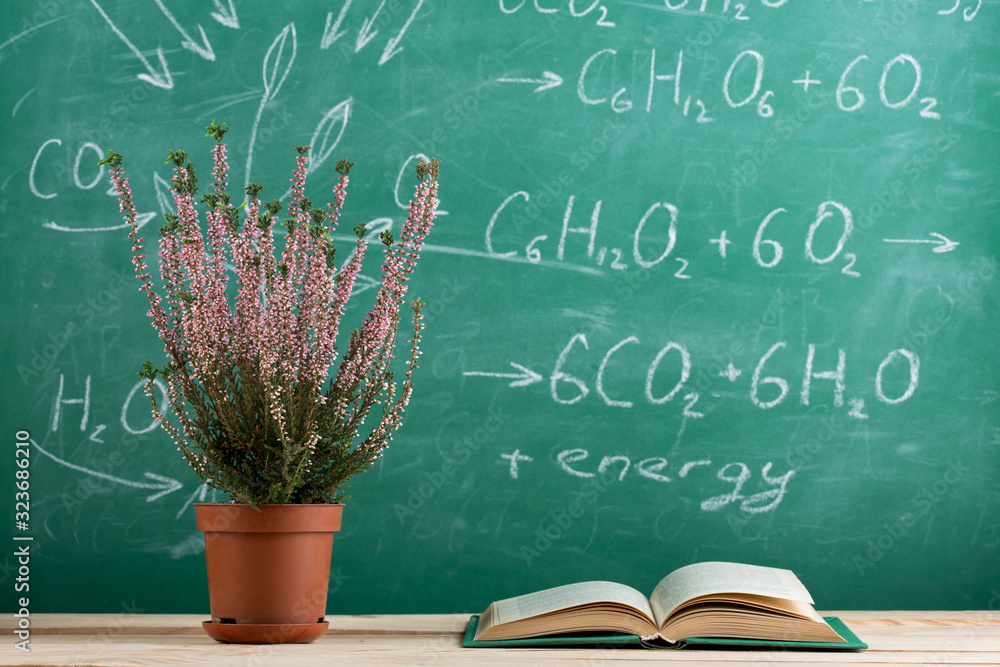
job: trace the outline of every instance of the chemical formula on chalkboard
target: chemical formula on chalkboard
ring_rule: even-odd
[[[594,202],[588,226],[570,227],[577,195],[569,195],[558,234],[543,234],[532,237],[521,249],[502,249],[494,243],[494,231],[498,224],[515,232],[528,227],[535,229],[539,226],[530,222],[543,222],[540,208],[532,204],[532,195],[525,190],[508,195],[493,213],[486,227],[484,250],[491,256],[501,258],[522,258],[532,264],[566,262],[568,234],[583,235],[588,239],[584,256],[596,266],[624,272],[633,267],[650,269],[665,262],[674,253],[678,239],[678,227],[684,228],[679,207],[669,202],[654,202],[635,224],[630,247],[607,247],[597,242],[603,199]],[[802,229],[799,246],[808,262],[820,266],[834,264],[842,275],[857,279],[861,275],[856,267],[857,255],[845,249],[854,229],[853,214],[847,205],[831,200],[819,204],[815,214],[805,213],[795,226]],[[743,248],[749,247],[749,254],[757,265],[764,269],[773,269],[781,263],[785,253],[785,244],[766,233],[768,226],[777,218],[791,218],[788,208],[778,207],[763,216],[752,238],[741,239]],[[949,252],[960,244],[932,231],[929,239],[883,239],[887,243],[933,244],[935,253]],[[728,236],[728,230],[723,229],[714,237],[703,237],[694,241],[714,245],[720,260],[730,257],[730,245],[738,242]],[[688,258],[675,256],[672,277],[689,281],[693,276]],[[832,247],[821,249],[815,238],[823,225],[837,228]],[[666,239],[660,245],[649,250],[655,243],[647,241],[644,234]],[[551,192],[543,194],[551,203]]]
[[[656,48],[631,52],[622,46],[595,50],[576,68],[560,73],[544,68],[541,77],[505,75],[498,82],[535,85],[534,92],[538,93],[562,86],[566,80],[576,81],[576,98],[585,106],[606,107],[618,114],[639,110],[653,113],[666,97],[685,119],[690,117],[697,123],[713,123],[721,118],[722,109],[752,108],[760,118],[773,119],[779,129],[789,127],[805,105],[810,112],[831,104],[843,112],[853,113],[863,109],[875,92],[882,107],[895,110],[914,109],[922,119],[940,120],[939,99],[932,93],[922,92],[923,68],[916,56],[902,52],[882,62],[873,62],[868,54],[857,54],[839,63],[822,53],[807,59],[823,67],[801,69],[799,75],[767,77],[766,64],[769,60],[761,50],[745,49],[733,55],[713,93],[689,93],[684,89],[685,47],[660,55],[658,64]],[[688,39],[688,76],[696,79],[698,91],[714,87],[705,81],[705,63],[691,62],[691,55],[702,56],[718,40],[726,25],[749,21],[746,3],[725,1],[720,3],[665,0],[661,7],[651,3],[647,8],[662,11],[667,15],[700,16],[709,22],[702,34]],[[598,0],[581,10],[571,0],[566,8],[569,17],[581,18],[598,13],[597,26],[615,28],[607,7]],[[637,70],[648,70],[648,79],[624,87],[613,82],[623,78],[617,61],[627,62],[634,81]],[[551,21],[565,19],[562,6],[542,6],[537,0],[533,1],[534,10]],[[960,12],[967,23],[975,19],[983,0]],[[500,0],[502,14],[514,14],[526,8],[526,1],[509,8]],[[956,0],[954,5],[936,12],[945,17],[958,11],[964,0]],[[785,5],[788,0],[760,1],[764,8],[776,9]],[[810,97],[789,106],[790,94],[797,90]],[[918,10],[916,3],[907,3],[901,20]],[[794,71],[795,63],[778,63],[779,72]],[[666,92],[658,92],[661,81]],[[537,71],[538,64],[525,70]]]
[[[748,0],[744,2],[733,0],[652,0],[642,6],[668,14],[711,17],[715,19],[731,21],[750,21],[755,10],[776,9],[787,5],[789,0]],[[567,18],[593,20],[598,27],[615,28],[614,14],[602,0],[498,0],[500,12],[504,14],[514,14],[520,11],[537,13],[549,17],[554,15],[559,19]],[[937,15],[946,16],[958,13],[967,22],[974,20],[982,7],[982,0],[953,0],[939,0],[940,8],[935,8]],[[875,25],[890,29],[910,15],[923,9],[915,3],[908,3]],[[715,38],[718,34],[717,28],[709,32]],[[881,0],[860,0],[864,2],[874,3]]]
[[[782,87],[768,88],[769,82],[765,77],[765,55],[750,48],[737,54],[725,72],[717,96],[705,101],[682,92],[685,53],[682,49],[671,55],[672,64],[664,74],[657,69],[657,51],[653,48],[649,54],[649,76],[640,93],[641,98],[635,98],[627,86],[606,89],[594,81],[602,75],[612,79],[618,48],[605,48],[592,54],[582,65],[577,76],[576,96],[582,104],[588,106],[606,106],[619,114],[641,109],[648,113],[658,110],[659,99],[658,82],[667,82],[665,95],[684,118],[690,117],[697,123],[717,122],[723,104],[730,109],[750,108],[762,119],[774,118],[779,130],[791,122],[780,106]],[[901,53],[882,65],[877,81],[878,100],[886,109],[916,108],[920,118],[938,120],[942,117],[937,97],[921,94],[923,71],[921,64],[913,55]],[[785,90],[800,88],[805,93],[819,89],[827,78],[838,80],[832,97],[837,109],[848,113],[863,110],[874,90],[866,92],[851,77],[861,77],[857,72],[870,57],[861,53],[848,62],[838,77],[835,72],[817,72],[807,69],[798,77],[782,82]],[[546,82],[536,88],[536,92],[561,86],[562,77],[546,69]],[[821,109],[826,102],[825,96],[818,95],[803,102],[812,110]],[[533,79],[505,78],[499,81],[538,83]]]
[[[700,392],[686,390],[692,369],[691,355],[683,344],[672,341],[662,346],[646,367],[644,381],[637,378],[636,384],[642,386],[644,399],[651,405],[664,405],[680,395],[683,399],[681,413],[684,418],[702,419],[706,415],[699,410]],[[875,397],[884,404],[897,405],[910,399],[918,389],[920,374],[920,358],[914,351],[901,348],[888,351],[873,374]],[[573,336],[560,354],[548,379],[549,393],[554,402],[571,406],[582,401],[591,393],[591,384],[566,371],[571,355],[587,355],[590,349],[585,333],[578,333]],[[784,403],[790,394],[790,385],[788,379],[765,374],[768,361],[787,346],[787,341],[779,341],[770,346],[752,368],[747,395],[756,408],[767,410]],[[846,352],[838,348],[835,370],[818,371],[815,367],[816,346],[809,343],[797,402],[803,406],[809,406],[814,379],[833,382],[832,404],[837,407],[844,406],[846,385]],[[592,385],[605,406],[620,408],[633,408],[633,401],[610,397],[605,388],[605,372],[614,355],[626,345],[640,344],[640,338],[629,336],[612,345],[602,357]],[[501,372],[467,371],[463,375],[512,378],[509,387],[525,387],[546,380],[542,375],[523,365],[511,361],[515,373]],[[899,395],[888,395],[884,387],[883,376],[899,366],[909,378]],[[658,372],[660,364],[668,354],[674,354],[680,361],[678,378],[664,381]],[[735,385],[744,375],[744,371],[731,363],[716,374]],[[851,397],[849,417],[866,420],[864,399]],[[722,392],[713,392],[712,397],[721,398]]]

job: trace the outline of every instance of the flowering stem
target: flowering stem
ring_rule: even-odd
[[[413,336],[401,386],[397,386],[390,366],[394,357],[396,334],[409,280],[434,220],[437,204],[438,161],[417,165],[418,182],[398,239],[384,231],[382,279],[375,301],[359,329],[354,330],[339,361],[335,341],[367,249],[364,224],[356,226],[358,239],[348,259],[338,268],[331,236],[341,219],[352,164],[344,160],[337,164],[338,177],[326,210],[313,207],[305,192],[310,147],[298,147],[287,214],[285,246],[278,258],[274,240],[275,217],[282,208],[276,200],[262,205],[260,184],[247,185],[245,201],[236,208],[227,192],[226,126],[211,123],[207,134],[214,138],[212,190],[200,201],[207,206],[207,234],[203,236],[196,206],[197,182],[194,168],[183,151],[171,151],[175,213],[160,231],[159,263],[165,298],[160,297],[148,270],[135,207],[120,155],[110,151],[102,163],[108,164],[132,242],[135,271],[150,304],[148,315],[164,346],[167,362],[160,370],[145,362],[142,373],[155,417],[195,472],[208,486],[226,491],[235,500],[252,504],[335,502],[341,500],[347,479],[375,463],[400,425],[412,391],[412,375],[417,366],[422,327],[421,300],[413,301]],[[153,388],[159,374],[167,381],[167,402],[179,425],[162,415]],[[229,261],[236,276],[236,293],[231,306],[228,294]],[[377,420],[363,437],[360,432],[375,406],[382,406]]]

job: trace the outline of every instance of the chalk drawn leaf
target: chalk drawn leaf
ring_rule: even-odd
[[[310,141],[312,159],[309,164],[309,171],[311,172],[317,169],[326,161],[337,146],[346,128],[350,114],[353,98],[349,98],[329,110],[318,125]],[[339,130],[331,143],[330,136],[337,126]]]
[[[296,56],[297,48],[296,32],[294,23],[289,23],[276,37],[268,49],[263,62],[264,100],[273,100],[288,75]],[[287,52],[287,60],[279,77],[279,73]],[[291,38],[291,43],[288,47],[289,34]]]

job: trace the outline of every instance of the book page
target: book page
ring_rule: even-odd
[[[491,605],[492,609],[491,625],[497,625],[536,616],[552,613],[564,609],[589,604],[608,602],[620,604],[636,609],[653,621],[653,614],[648,601],[641,593],[631,587],[618,583],[598,581],[570,584],[495,602]]]
[[[705,562],[685,566],[668,575],[658,584],[650,598],[650,602],[658,627],[662,627],[665,619],[686,601],[705,595],[728,593],[739,593],[780,598],[812,604],[812,597],[791,570],[724,562]]]

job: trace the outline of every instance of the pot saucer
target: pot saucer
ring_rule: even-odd
[[[208,636],[217,641],[225,643],[258,644],[297,643],[310,643],[323,635],[329,626],[329,621],[307,624],[244,624],[218,623],[211,621],[203,621],[202,626]]]

